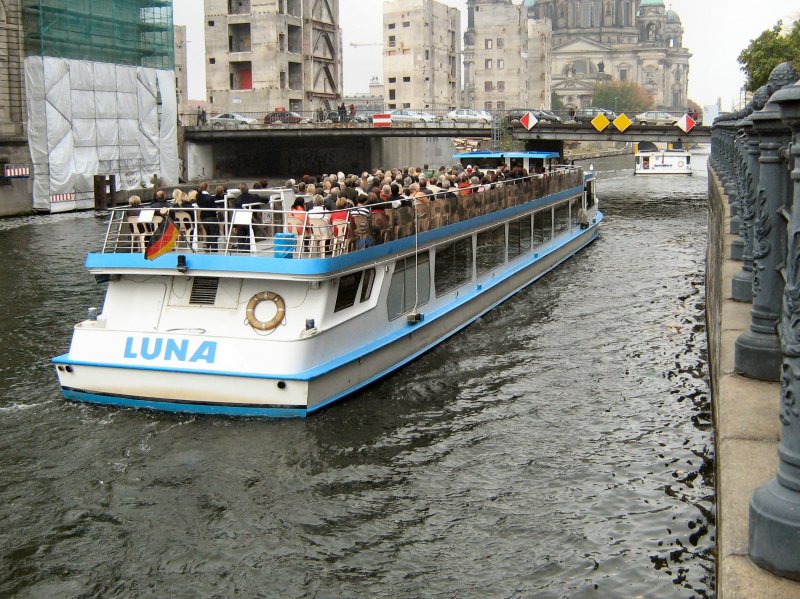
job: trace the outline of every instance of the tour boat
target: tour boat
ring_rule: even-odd
[[[423,354],[584,248],[597,237],[603,216],[596,202],[594,173],[558,163],[558,154],[549,152],[481,153],[455,156],[473,168],[519,163],[531,175],[505,179],[501,184],[460,189],[453,194],[440,193],[412,205],[380,204],[369,216],[355,212],[350,219],[331,222],[289,211],[295,194],[291,188],[256,190],[261,201],[238,209],[219,207],[219,239],[212,239],[197,209],[116,208],[112,210],[101,249],[88,255],[86,265],[98,282],[108,283],[103,309],[89,308],[88,318],[75,326],[68,353],[52,359],[66,400],[156,410],[237,416],[302,417],[354,393]]]
[[[660,149],[654,144],[650,142],[640,142],[634,154],[635,160],[634,175],[647,174],[663,175],[667,174],[692,175],[691,152],[680,147],[675,147],[668,149]]]

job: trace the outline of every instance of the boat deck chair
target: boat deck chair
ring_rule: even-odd
[[[322,257],[326,254],[331,238],[331,227],[325,219],[319,218],[309,218],[308,223],[311,230],[311,234],[309,246],[309,250],[312,257]]]
[[[287,217],[286,229],[288,233],[294,234],[296,240],[295,251],[298,255],[301,254],[304,248],[307,235],[306,219],[289,214]]]
[[[372,234],[372,226],[371,228],[370,218],[364,215],[353,215],[353,245],[354,249],[363,249],[374,245],[374,240]]]
[[[144,223],[140,223],[138,216],[134,215],[127,216],[127,222],[130,229],[130,252],[144,252],[146,247],[147,232],[147,227]]]
[[[194,239],[196,232],[196,228],[193,216],[193,211],[181,210],[172,212],[171,218],[181,233],[176,243],[176,248],[190,249],[195,249],[196,245],[196,239]]]

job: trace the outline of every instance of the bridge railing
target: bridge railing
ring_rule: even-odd
[[[271,257],[324,258],[358,250],[447,226],[583,185],[582,168],[563,166],[548,172],[490,184],[469,185],[418,197],[326,212],[296,212],[260,203],[240,208],[203,209],[193,206],[175,206],[156,208],[145,205],[112,209],[101,253],[142,253],[161,239],[164,220],[170,220],[178,231],[172,252]]]

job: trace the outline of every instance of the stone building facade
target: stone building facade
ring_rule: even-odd
[[[206,81],[209,113],[225,111],[244,112],[267,112],[279,108],[298,111],[312,111],[321,105],[333,109],[342,89],[342,47],[338,0],[205,0]]]
[[[383,5],[384,54],[384,97],[387,109],[406,108],[422,110],[450,110],[458,107],[461,83],[461,71],[459,61],[461,38],[460,11],[435,0],[388,0]]]
[[[654,107],[670,110],[685,110],[688,100],[689,50],[683,47],[683,29],[680,18],[673,10],[667,9],[663,0],[525,0],[529,15],[537,19],[548,19],[552,24],[553,47],[552,52],[552,71],[553,90],[562,100],[566,106],[573,109],[591,104],[595,84],[611,81],[636,83],[641,86],[651,98]],[[618,105],[617,110],[626,109]]]
[[[530,20],[526,7],[508,0],[467,0],[467,29],[465,33],[464,68],[464,105],[469,108],[492,110],[500,110],[523,107],[550,108],[550,48],[552,42],[550,24],[544,20]]]

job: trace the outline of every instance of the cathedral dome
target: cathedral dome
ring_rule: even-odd
[[[672,10],[668,10],[666,14],[666,19],[668,24],[669,23],[681,24],[681,21],[679,16],[676,12]]]
[[[656,6],[664,6],[664,4],[663,0],[641,0],[640,9],[641,7]]]

